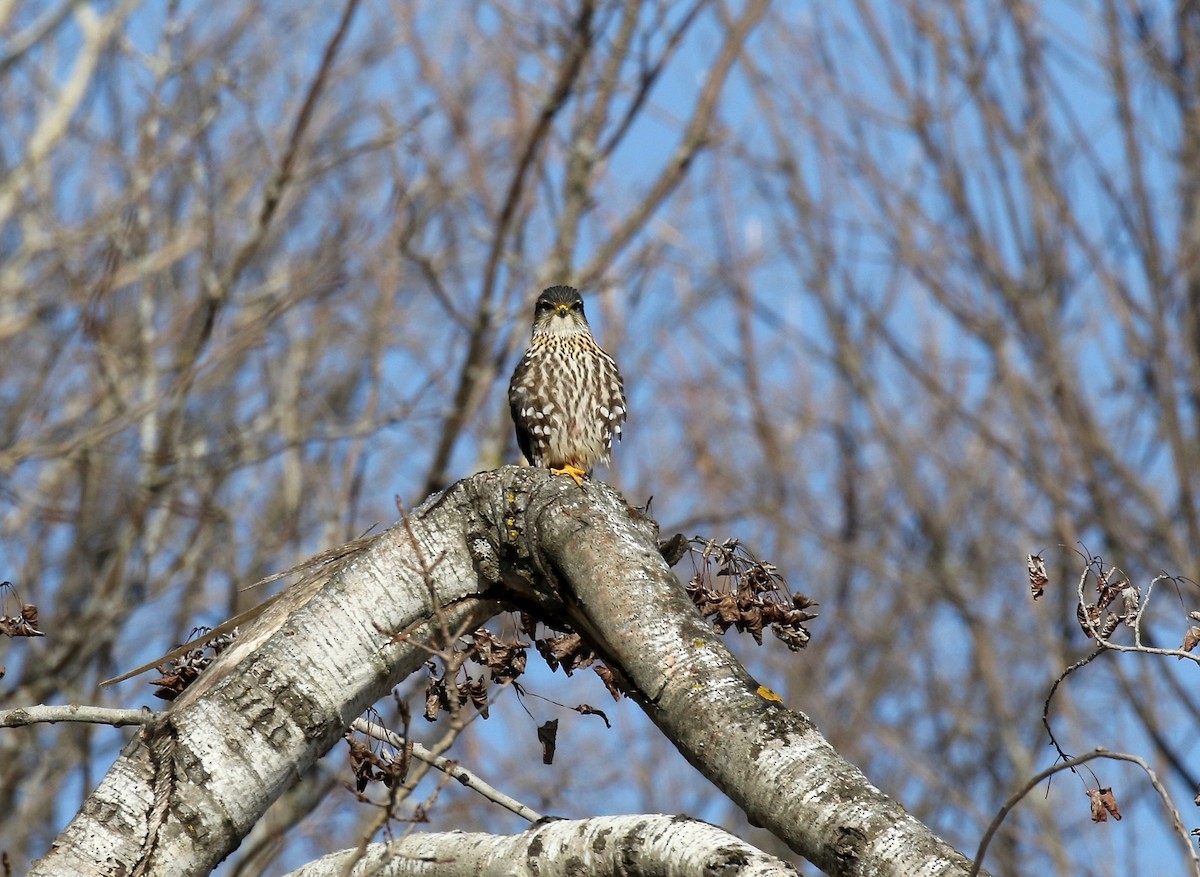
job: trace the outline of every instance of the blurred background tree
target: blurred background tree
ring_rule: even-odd
[[[395,518],[395,496],[410,506],[456,478],[518,458],[503,393],[539,289],[557,282],[581,286],[597,333],[627,376],[631,418],[608,479],[672,530],[743,539],[823,607],[807,653],[737,647],[742,656],[884,790],[968,853],[998,806],[1022,780],[1054,760],[1039,716],[1051,680],[1091,648],[1074,620],[1078,549],[1103,556],[1141,584],[1161,569],[1194,580],[1200,543],[1200,7],[1190,3],[1050,3],[550,2],[288,4],[0,2],[0,575],[40,609],[44,640],[0,644],[0,705],[147,702],[137,682],[101,692],[97,683],[262,599],[244,585]],[[680,811],[748,831],[629,704],[611,707],[615,728],[507,690],[457,745],[456,756],[510,793],[549,813]],[[1092,827],[1081,786],[1062,777],[1012,814],[988,854],[993,874],[1127,875],[1178,872],[1184,859],[1143,779],[1134,769],[1092,764],[1121,799],[1124,822]],[[1056,734],[1068,749],[1125,748],[1147,756],[1183,803],[1200,788],[1195,684],[1175,662],[1102,660],[1073,677],[1055,703]],[[0,733],[0,837],[17,872],[42,853],[130,732],[56,725]],[[373,815],[347,792],[345,757],[338,750],[265,820],[230,874],[278,873],[319,851],[351,845]],[[432,827],[519,830],[519,823],[449,788],[425,814]],[[1198,594],[1185,580],[1147,618],[1148,639],[1177,646]],[[569,705],[608,697],[595,680],[530,677],[534,692]],[[1030,603],[1023,558],[1044,550],[1052,581],[1039,604]],[[538,765],[537,723],[562,717],[557,765]]]

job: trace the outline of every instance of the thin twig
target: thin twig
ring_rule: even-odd
[[[146,709],[121,709],[84,705],[36,705],[5,710],[0,710],[0,727],[18,727],[42,723],[72,722],[110,725],[115,727],[133,725],[142,725],[152,721],[162,714]]]
[[[1060,746],[1052,730],[1049,720],[1049,712],[1052,700],[1059,686],[1072,673],[1091,662],[1106,650],[1100,644],[1093,652],[1066,668],[1055,680],[1052,684],[1043,705],[1042,720],[1051,742],[1060,758],[1070,762],[1071,759]]]
[[[456,762],[434,753],[417,743],[412,742],[412,753],[414,757],[447,774],[491,801],[532,823],[542,818],[541,814],[526,805],[496,789],[473,773]],[[406,744],[405,739],[384,727],[360,718],[354,721],[352,728],[368,736],[402,750]]]
[[[984,833],[973,861],[970,877],[975,877],[979,874],[988,845],[1008,814],[1024,797],[1044,780],[1063,770],[1075,772],[1075,768],[1089,761],[1099,758],[1128,762],[1138,765],[1146,774],[1171,817],[1172,825],[1188,852],[1192,865],[1192,875],[1200,877],[1200,855],[1190,837],[1179,812],[1172,802],[1167,791],[1153,770],[1143,758],[1132,754],[1108,751],[1098,748],[1092,752],[1062,762],[1044,770],[1030,779],[1003,804]]]
[[[225,294],[256,252],[265,236],[284,193],[292,178],[295,162],[318,101],[328,80],[335,59],[348,30],[360,0],[347,0],[337,27],[326,46],[316,73],[311,82],[290,133],[285,150],[275,174],[265,188],[263,202],[254,231],[235,256],[222,287]]]
[[[687,11],[675,29],[671,31],[663,42],[663,47],[658,57],[648,68],[644,67],[639,78],[636,89],[621,120],[606,142],[597,150],[600,160],[607,160],[623,140],[630,129],[669,60],[673,57],[683,38],[705,6],[709,5],[710,0],[696,0],[692,7]]]
[[[650,217],[683,180],[686,170],[698,153],[710,140],[717,103],[730,72],[741,53],[746,39],[767,11],[768,0],[751,0],[740,17],[731,26],[721,53],[710,66],[708,76],[694,109],[686,131],[672,154],[668,163],[636,208],[628,212],[624,221],[597,250],[587,267],[579,272],[578,284],[589,288],[614,264],[619,254]]]

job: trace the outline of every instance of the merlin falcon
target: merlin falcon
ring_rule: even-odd
[[[554,286],[544,290],[536,301],[531,342],[513,374],[507,394],[521,452],[533,466],[550,468],[552,473],[569,475],[580,487],[594,465],[608,463],[614,435],[619,439],[626,412],[623,382],[614,359],[595,342],[585,315],[583,301],[578,291],[570,286]]]

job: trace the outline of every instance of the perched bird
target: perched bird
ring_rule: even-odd
[[[619,439],[626,412],[623,382],[614,359],[595,342],[584,312],[584,303],[578,291],[570,286],[554,286],[544,290],[536,301],[531,342],[512,375],[508,393],[510,409],[521,451],[533,466],[549,467],[554,474],[566,474],[582,487],[582,476],[588,474],[594,465],[608,462],[614,435]]]

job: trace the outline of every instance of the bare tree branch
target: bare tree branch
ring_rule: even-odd
[[[720,54],[711,65],[687,127],[668,162],[635,208],[628,213],[617,228],[611,231],[584,268],[579,271],[579,286],[592,287],[613,264],[635,234],[681,182],[687,169],[701,149],[707,145],[712,135],[716,106],[730,72],[741,54],[745,41],[768,9],[769,0],[750,0],[741,14],[731,25]]]
[[[531,823],[539,821],[544,816],[528,806],[498,790],[471,771],[448,758],[431,752],[420,744],[412,743],[412,753],[414,757],[423,761],[451,776],[463,785]],[[374,738],[388,743],[398,748],[405,747],[405,740],[387,729],[360,718],[355,720],[352,727]]]
[[[679,816],[599,816],[593,819],[550,821],[514,836],[462,833],[413,835],[393,843],[372,845],[350,874],[384,877],[414,877],[427,872],[432,862],[445,877],[462,877],[499,871],[521,877],[568,877],[585,862],[592,873],[623,873],[634,877],[666,874],[703,875],[734,869],[745,877],[796,877],[794,867],[709,824]],[[290,873],[289,877],[328,877],[341,873],[342,864],[354,854],[352,850],[325,857]]]
[[[1032,777],[1003,804],[982,837],[971,868],[970,877],[979,874],[988,846],[1007,816],[1022,799],[1045,781],[1057,773],[1064,771],[1076,772],[1077,767],[1095,759],[1106,759],[1136,764],[1145,773],[1169,816],[1173,830],[1190,857],[1192,877],[1200,877],[1200,855],[1182,819],[1169,794],[1156,773],[1144,759],[1135,755],[1097,749],[1092,752],[1060,762]]]
[[[38,705],[4,710],[0,710],[0,727],[19,727],[27,725],[43,723],[74,722],[104,724],[115,726],[142,725],[153,719],[157,715],[150,710],[117,709],[113,708],[83,705]]]

